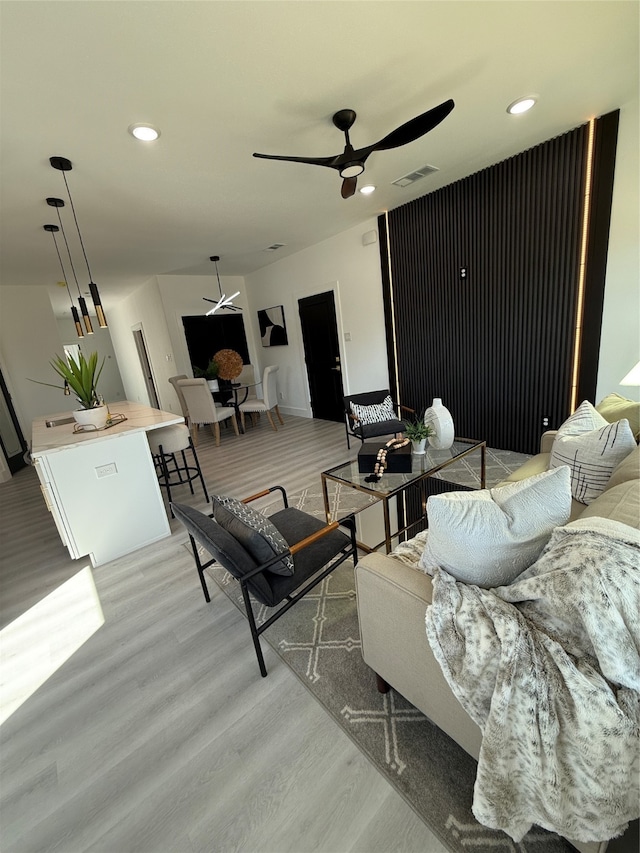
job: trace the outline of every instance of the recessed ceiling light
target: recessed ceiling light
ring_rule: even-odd
[[[372,185],[366,185],[368,186],[363,186],[360,190],[361,193],[365,195],[369,195],[375,191],[376,187]]]
[[[128,131],[137,139],[143,141],[154,141],[159,137],[160,133],[157,129],[150,125],[139,123],[129,126]]]
[[[528,97],[521,98],[511,103],[507,108],[507,113],[514,115],[521,114],[529,110],[535,105],[537,98],[533,96],[526,96]]]

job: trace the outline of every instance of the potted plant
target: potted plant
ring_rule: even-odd
[[[66,393],[74,393],[82,408],[73,412],[76,422],[84,426],[89,424],[97,428],[105,427],[109,410],[97,393],[97,384],[104,365],[104,358],[98,367],[98,352],[92,352],[86,360],[81,351],[77,362],[71,355],[63,358],[57,354],[50,363],[54,370],[64,381],[63,387],[41,382],[37,383],[55,387],[62,387]]]
[[[433,429],[428,425],[421,416],[409,421],[403,421],[405,436],[411,440],[412,444],[412,451],[414,454],[421,455],[425,453],[426,442],[429,436],[433,434]]]
[[[194,366],[193,371],[195,378],[203,378],[207,379],[208,385],[211,391],[218,391],[219,389],[218,377],[219,373],[219,364],[212,358],[205,369]]]

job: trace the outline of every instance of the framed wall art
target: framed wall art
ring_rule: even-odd
[[[258,317],[262,346],[266,347],[288,345],[288,341],[284,316],[283,305],[270,308],[258,310]]]

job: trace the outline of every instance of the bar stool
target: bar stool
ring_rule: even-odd
[[[192,495],[194,491],[192,480],[200,479],[207,504],[210,500],[188,426],[182,424],[178,424],[147,431],[148,442],[152,453],[160,486],[166,488],[170,507],[172,499],[171,488],[183,484],[188,484]],[[190,450],[193,456],[193,465],[188,464],[185,454],[185,450]],[[182,465],[176,455],[181,454]],[[175,517],[171,509],[171,518]]]

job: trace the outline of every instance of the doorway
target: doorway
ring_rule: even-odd
[[[27,465],[24,457],[27,449],[27,445],[20,428],[4,378],[0,370],[0,445],[7,461],[7,465],[12,475]]]
[[[338,422],[344,422],[343,390],[337,321],[335,307],[334,293],[330,291],[298,300],[299,311],[312,413],[314,418]]]
[[[142,370],[150,406],[157,409],[160,408],[158,395],[154,380],[150,361],[142,328],[143,327],[133,328],[133,334]]]

